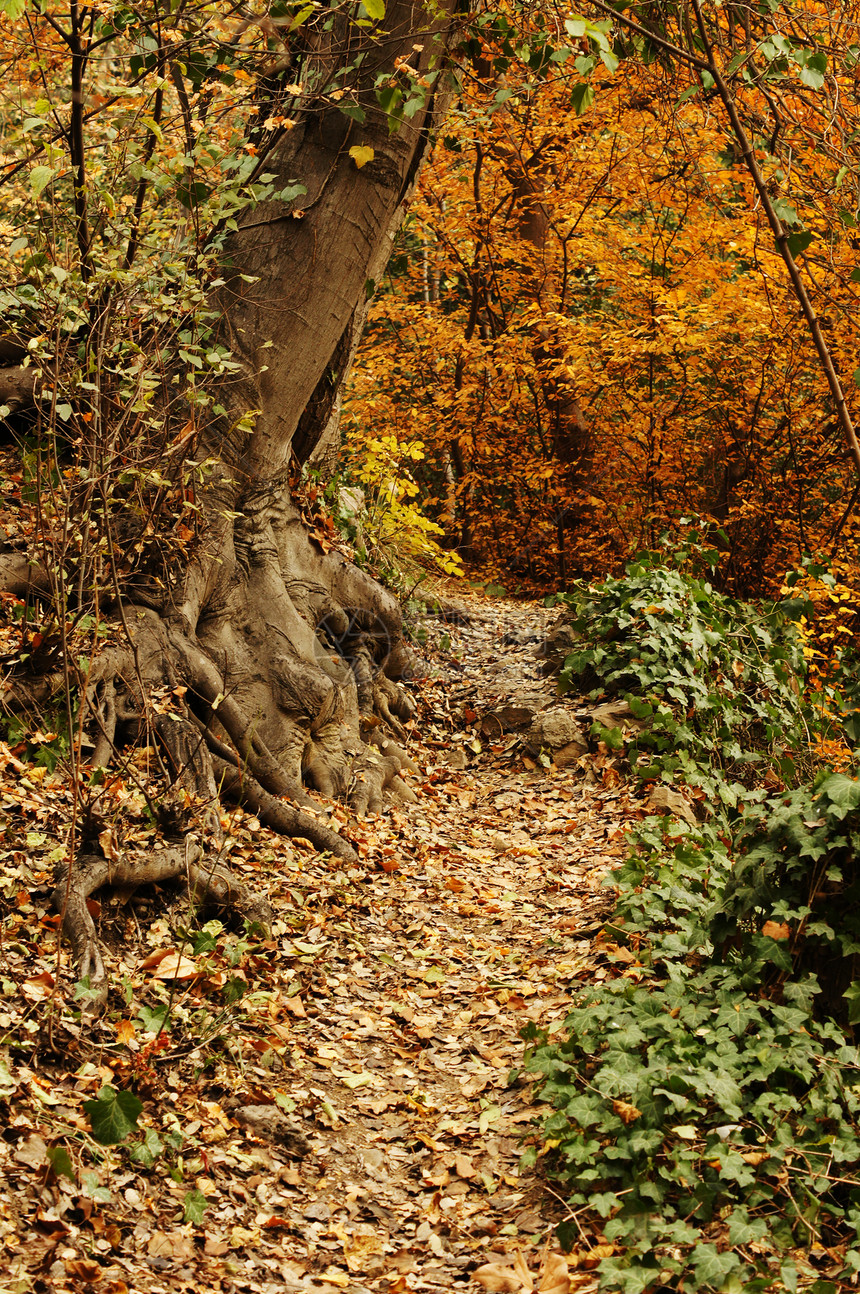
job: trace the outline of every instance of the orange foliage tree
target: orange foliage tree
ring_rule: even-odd
[[[451,544],[513,579],[545,582],[611,567],[695,513],[724,535],[726,580],[745,592],[770,587],[802,552],[854,531],[844,512],[854,473],[837,406],[782,255],[801,273],[828,357],[849,387],[843,415],[850,421],[857,334],[855,287],[857,197],[849,134],[855,108],[848,81],[852,28],[843,20],[823,55],[822,14],[809,7],[806,50],[796,39],[785,57],[772,28],[757,34],[724,16],[708,53],[695,31],[661,32],[652,48],[634,32],[543,15],[546,59],[503,59],[510,32],[498,18],[470,48],[461,97],[427,168],[388,278],[378,287],[367,338],[354,369],[349,414],[353,437],[387,425],[424,442],[428,458],[416,469]],[[730,70],[723,79],[741,139],[707,71],[707,58]],[[743,155],[743,131],[755,140],[753,173]]]

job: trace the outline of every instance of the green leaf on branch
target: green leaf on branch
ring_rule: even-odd
[[[583,83],[574,87],[571,93],[571,106],[577,114],[581,114],[592,104],[595,94],[594,87],[589,84]]]
[[[810,231],[802,231],[792,235],[788,238],[787,245],[790,254],[795,257],[805,251],[814,240],[815,235]]]
[[[786,199],[778,197],[773,201],[773,207],[774,211],[783,224],[799,228],[802,223],[793,205]]]
[[[801,50],[796,55],[797,62],[801,65],[800,79],[803,84],[812,89],[819,89],[824,85],[827,69],[827,55],[823,52],[819,51]]]
[[[54,179],[56,174],[52,167],[42,165],[34,167],[30,174],[30,186],[32,192],[37,198],[44,190]]]

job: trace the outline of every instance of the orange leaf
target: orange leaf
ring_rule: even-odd
[[[121,1044],[126,1045],[134,1038],[136,1031],[136,1025],[130,1020],[124,1019],[118,1022],[116,1026],[117,1038]]]

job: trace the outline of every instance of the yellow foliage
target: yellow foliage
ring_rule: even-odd
[[[364,536],[383,558],[402,568],[425,568],[432,564],[453,577],[463,574],[459,556],[442,548],[435,537],[444,535],[443,528],[427,517],[415,500],[420,491],[407,464],[421,462],[425,456],[424,443],[414,438],[400,440],[392,431],[376,436],[365,434],[356,422],[349,435],[346,448],[348,474],[364,488],[367,515],[361,523]]]

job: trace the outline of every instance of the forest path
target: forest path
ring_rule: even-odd
[[[359,822],[338,808],[333,816],[358,844],[362,865],[350,868],[275,836],[241,810],[230,816],[230,864],[247,882],[267,887],[276,913],[272,938],[260,947],[214,928],[213,945],[193,948],[180,931],[192,922],[179,899],[165,917],[163,894],[135,898],[135,911],[104,909],[102,928],[116,988],[108,1015],[83,1027],[76,1025],[70,982],[61,1013],[34,1051],[27,1041],[28,1020],[53,981],[57,949],[46,905],[22,906],[20,942],[7,945],[6,973],[18,984],[19,1008],[8,1003],[2,1026],[19,1039],[0,1078],[9,1106],[9,1129],[0,1143],[0,1240],[14,1289],[93,1290],[98,1294],[175,1291],[315,1291],[319,1294],[465,1289],[481,1264],[512,1262],[517,1250],[536,1277],[545,1243],[567,1210],[540,1175],[517,1167],[536,1112],[533,1083],[516,1072],[524,1049],[518,1033],[530,1020],[545,1028],[564,1019],[574,984],[607,973],[593,940],[608,907],[600,879],[624,852],[623,833],[635,809],[607,751],[593,748],[564,770],[527,754],[522,731],[505,732],[504,705],[565,712],[589,731],[589,713],[575,697],[559,700],[534,651],[554,613],[534,604],[504,602],[468,597],[468,624],[427,620],[429,678],[414,688],[421,707],[413,732],[419,801]],[[106,1084],[144,1098],[140,1129],[122,1145],[101,1151],[88,1138],[84,1105]],[[594,1273],[571,1270],[570,1290],[596,1290]],[[51,1146],[69,1149],[68,1169],[46,1170]],[[169,1000],[168,1029],[160,1034],[147,1013]],[[233,980],[245,994],[225,1011],[223,994]],[[152,1154],[132,1152],[145,1128]]]
[[[596,972],[591,942],[607,909],[600,879],[622,852],[627,806],[624,787],[591,756],[567,770],[544,766],[525,752],[521,733],[504,733],[491,716],[510,703],[577,712],[578,702],[557,700],[555,680],[543,674],[534,650],[555,614],[540,606],[478,599],[469,602],[470,623],[429,628],[438,674],[421,688],[419,801],[366,826],[366,846],[375,868],[354,882],[329,871],[313,878],[312,860],[304,877],[317,912],[328,911],[325,935],[332,941],[303,1000],[308,1019],[285,1091],[315,1123],[312,1155],[268,1196],[265,1204],[303,1235],[284,1239],[281,1275],[300,1288],[347,1291],[464,1288],[474,1267],[521,1251],[536,1274],[542,1247],[564,1210],[534,1173],[519,1174],[518,1163],[536,1113],[532,1083],[515,1073],[524,1053],[519,1031],[531,1020],[544,1028],[566,1016],[572,982]],[[571,1289],[597,1289],[593,1274],[581,1271]]]

